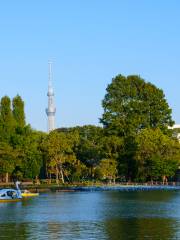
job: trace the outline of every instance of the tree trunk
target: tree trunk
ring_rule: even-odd
[[[60,162],[59,165],[59,173],[61,176],[61,180],[64,185],[64,177],[62,165],[62,162]]]
[[[49,174],[49,179],[48,183],[51,184],[51,171]]]
[[[164,175],[162,178],[163,182],[163,186],[165,184],[167,184],[167,177]]]
[[[113,183],[115,184],[116,180],[115,176],[113,179]]]
[[[64,175],[61,167],[60,172],[63,185],[64,183]]]
[[[36,185],[40,185],[40,181],[37,175],[35,178],[35,183]]]
[[[9,177],[8,171],[5,176],[5,182],[8,183]]]
[[[94,170],[93,172],[94,168],[93,166],[90,167],[90,171],[91,179],[95,178],[94,177]]]
[[[59,171],[57,165],[56,168],[56,184],[59,184]]]

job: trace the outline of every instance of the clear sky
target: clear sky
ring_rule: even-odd
[[[99,124],[99,119],[103,111],[101,104],[107,86],[113,77],[120,73],[124,75],[137,74],[164,90],[168,102],[173,111],[173,119],[180,124],[180,0],[174,0],[48,0],[32,0],[28,1],[20,0],[8,0],[0,2],[0,97],[7,95],[13,97],[18,93],[25,102],[26,121],[35,129],[46,131],[47,127],[47,117],[44,110],[47,106],[48,64],[50,58],[53,62],[53,82],[57,112],[56,117],[56,127],[67,127],[88,124]]]

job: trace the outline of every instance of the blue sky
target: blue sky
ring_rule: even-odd
[[[173,119],[180,124],[180,13],[180,0],[74,0],[33,0],[29,1],[19,0],[7,0],[0,2],[0,97],[7,95],[12,98],[19,93],[25,102],[26,120],[34,129],[46,131],[47,127],[47,118],[45,112],[47,105],[48,67],[48,59],[53,60],[53,81],[57,111],[56,116],[56,127],[65,127],[88,124],[99,124],[99,119],[103,111],[101,104],[107,86],[113,77],[120,73],[124,75],[137,74],[164,90],[168,102],[173,111]]]

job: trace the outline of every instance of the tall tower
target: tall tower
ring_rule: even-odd
[[[54,93],[52,85],[52,64],[51,62],[47,63],[49,64],[49,71],[48,88],[48,94],[47,92],[48,100],[48,108],[46,108],[46,112],[48,119],[48,132],[49,132],[55,129],[55,115],[56,111],[54,97]]]

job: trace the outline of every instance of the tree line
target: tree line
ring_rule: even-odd
[[[112,181],[137,181],[137,182],[174,180],[180,161],[180,144],[168,127],[174,124],[171,114],[171,110],[164,95],[163,91],[140,77],[135,75],[129,76],[117,75],[107,87],[105,96],[102,102],[104,111],[100,120],[102,127],[91,125],[79,126],[68,128],[60,128],[53,131],[48,134],[43,132],[32,129],[30,125],[25,122],[24,102],[19,95],[15,96],[12,100],[7,96],[2,97],[0,103],[0,181],[6,182],[17,179],[23,180],[34,179],[47,179],[50,183],[53,179],[56,183],[75,182],[80,182],[89,180]]]

